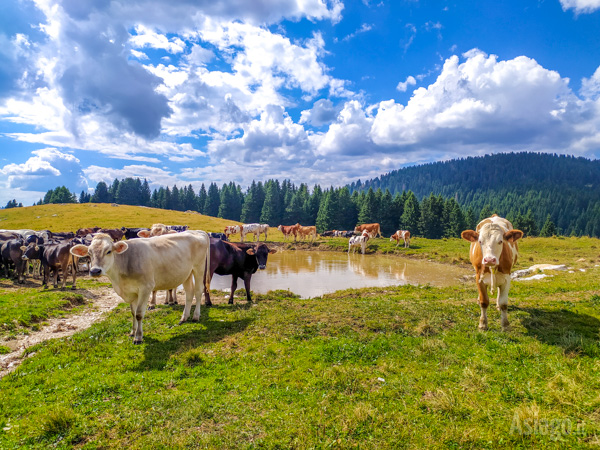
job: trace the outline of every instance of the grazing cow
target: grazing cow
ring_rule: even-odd
[[[259,243],[255,245],[242,243],[232,243],[219,240],[212,238],[210,241],[210,251],[211,255],[210,266],[210,280],[215,273],[219,275],[232,275],[232,280],[229,304],[233,304],[233,299],[234,293],[237,287],[237,279],[241,277],[244,281],[244,285],[248,302],[252,302],[250,287],[252,275],[259,269],[262,270],[266,268],[268,255],[277,251],[274,249],[269,249],[264,243]],[[210,295],[207,288],[205,292],[205,305],[211,306]]]
[[[18,229],[14,230],[0,229],[0,232],[4,232],[13,233],[17,235],[17,238],[25,238],[29,236],[29,235],[33,235],[37,233],[35,230],[27,229]]]
[[[149,231],[149,229],[147,228],[134,228],[122,227],[121,230],[123,231],[125,239],[127,240],[132,239],[139,238],[138,233],[141,231],[145,230]]]
[[[224,233],[219,233],[209,232],[209,237],[219,239],[226,241],[228,241],[227,235]]]
[[[260,234],[264,232],[266,242],[267,238],[267,234],[269,227],[267,224],[262,224],[254,223],[252,224],[245,224],[241,225],[241,242],[243,243],[247,234],[254,234],[255,238],[255,242],[260,241]]]
[[[462,238],[470,242],[470,260],[476,271],[476,282],[478,290],[478,298],[481,310],[479,329],[486,330],[488,326],[487,315],[487,309],[489,302],[487,289],[489,285],[492,296],[496,287],[498,287],[496,304],[501,313],[501,324],[504,330],[509,326],[507,315],[508,303],[508,293],[510,288],[512,267],[516,263],[518,255],[518,247],[517,240],[523,236],[523,231],[515,230],[509,221],[496,215],[491,217],[483,220],[476,226],[476,231],[466,230],[461,233]]]
[[[182,283],[186,293],[186,304],[180,322],[185,322],[189,317],[194,297],[196,297],[196,306],[193,317],[195,321],[199,320],[202,291],[210,288],[210,247],[208,234],[202,231],[189,231],[180,233],[169,234],[152,238],[113,242],[110,236],[101,233],[94,236],[90,246],[76,245],[70,250],[73,255],[83,257],[89,255],[91,259],[90,275],[95,278],[105,274],[109,278],[117,294],[130,305],[133,318],[132,334],[134,344],[142,344],[143,332],[142,322],[147,308],[149,296],[153,291],[174,289]]]
[[[370,238],[374,238],[378,236],[379,234],[379,237],[383,237],[380,230],[380,224],[378,223],[370,223],[372,224],[367,224],[357,225],[354,230],[354,233],[360,235],[366,230],[369,234]]]
[[[90,227],[86,228],[82,228],[78,229],[75,233],[77,237],[83,237],[89,234],[97,233],[101,228],[102,227]]]
[[[360,247],[363,255],[365,254],[366,248],[367,243],[370,238],[369,233],[365,230],[361,236],[352,236],[349,240],[348,254],[352,248],[353,255],[357,247]]]
[[[225,227],[224,232],[225,236],[226,235],[228,239],[231,235],[240,233],[241,227],[238,225],[234,225],[236,226],[229,226]]]
[[[346,231],[341,233],[344,233],[341,236],[346,238],[350,238],[354,236],[356,236],[355,235],[354,231]]]
[[[52,235],[52,239],[59,240],[71,239],[77,236],[72,232],[53,232]],[[85,236],[85,235],[86,234],[82,235]]]
[[[284,237],[284,242],[289,237],[292,235],[294,236],[294,241],[296,241],[297,237],[298,225],[294,225],[288,226],[280,225],[276,228],[282,233]]]
[[[410,231],[406,230],[397,230],[390,238],[390,242],[394,241],[394,239],[397,243],[396,247],[398,247],[400,240],[404,240],[404,246],[405,248],[409,248],[410,242]]]
[[[332,230],[334,231],[325,231],[319,235],[322,237],[331,237],[335,236],[336,230]]]
[[[43,270],[43,287],[46,288],[50,277],[50,272],[52,270],[53,286],[58,288],[58,281],[59,269],[62,269],[63,277],[61,289],[65,288],[68,272],[68,268],[71,267],[72,273],[72,289],[76,289],[76,278],[77,274],[75,257],[71,255],[70,250],[76,242],[66,242],[38,245],[34,243],[29,244],[25,249],[23,255],[24,261],[40,259]]]
[[[8,279],[8,268],[9,264],[13,264],[15,268],[14,276],[19,284],[24,284],[24,270],[26,265],[22,258],[24,239],[12,239],[5,242],[2,246],[0,250],[3,262],[5,266],[5,274]]]
[[[312,242],[317,236],[316,226],[302,226],[298,223],[295,225],[299,228],[297,228],[297,233],[303,241],[305,237],[310,237]]]
[[[97,231],[106,234],[108,234],[115,242],[121,240],[122,240],[123,236],[124,236],[124,232],[120,228],[112,229],[103,228]]]

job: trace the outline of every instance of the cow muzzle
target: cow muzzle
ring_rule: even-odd
[[[22,256],[22,260],[28,260],[29,258],[27,256],[23,255]]]
[[[487,257],[483,258],[483,264],[486,266],[496,266],[498,263],[498,261],[496,257],[492,256],[491,257]]]
[[[262,270],[266,269],[266,265],[259,265],[259,269]]]
[[[90,276],[94,277],[98,277],[102,275],[102,269],[95,267],[96,268],[91,268],[89,274],[90,272]]]

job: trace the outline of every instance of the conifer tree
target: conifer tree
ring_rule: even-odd
[[[420,207],[419,203],[415,195],[409,190],[406,201],[404,205],[404,210],[400,222],[400,229],[404,229],[410,231],[412,235],[418,235],[420,232],[419,228],[420,216],[421,216]]]
[[[204,214],[209,216],[216,217],[218,216],[219,209],[220,203],[220,194],[218,186],[214,182],[210,184],[207,194],[207,196],[204,208]]]
[[[269,180],[265,185],[265,198],[260,217],[260,222],[273,226],[278,226],[281,222],[282,215],[281,206],[281,189],[278,180]]]
[[[540,232],[540,236],[543,237],[551,237],[557,235],[557,230],[555,225],[551,219],[551,218],[550,214],[548,214],[545,222]]]

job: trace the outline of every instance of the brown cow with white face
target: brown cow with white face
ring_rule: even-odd
[[[510,276],[513,265],[517,263],[518,247],[517,240],[523,236],[523,231],[515,230],[509,221],[496,215],[491,217],[483,220],[477,226],[476,231],[466,230],[461,233],[462,238],[470,242],[470,260],[476,271],[476,281],[481,312],[479,324],[479,329],[486,330],[488,326],[487,315],[487,308],[489,304],[488,287],[493,295],[496,287],[498,288],[497,301],[497,307],[501,313],[501,324],[504,330],[509,326],[507,315],[508,301],[508,296],[511,280]]]
[[[390,242],[396,241],[397,243],[396,247],[398,247],[400,240],[403,240],[405,248],[409,248],[410,244],[410,231],[408,230],[397,230],[390,238]]]

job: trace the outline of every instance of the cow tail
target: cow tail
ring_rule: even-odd
[[[209,244],[207,248],[205,260],[205,267],[204,280],[205,292],[209,292],[210,290],[210,283],[211,279],[210,272],[210,238],[208,241]]]

